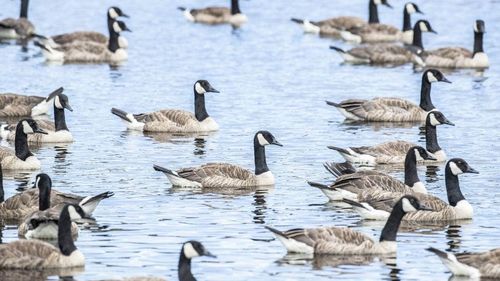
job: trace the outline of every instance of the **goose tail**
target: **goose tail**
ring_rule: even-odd
[[[184,7],[177,7],[178,10],[182,11],[186,11],[188,9]]]
[[[171,170],[158,165],[153,165],[154,170],[165,173],[166,174],[178,177],[180,176],[175,172]]]
[[[323,165],[328,172],[329,172],[337,178],[343,175],[350,174],[352,174],[356,172],[356,170],[351,164],[347,162],[341,163],[337,163],[333,162],[331,163],[325,162]]]
[[[465,264],[458,261],[455,255],[451,253],[447,253],[432,247],[425,249],[437,255],[445,266],[451,271],[454,275],[461,276],[480,277],[480,273],[478,269]]]
[[[295,18],[291,18],[291,21],[299,24],[303,24],[304,22],[304,20]]]
[[[330,101],[325,101],[327,105],[333,106],[339,108],[342,106],[338,103],[337,103]]]
[[[362,42],[362,37],[358,35],[352,33],[348,31],[345,30],[340,32],[340,35],[343,40],[354,43],[359,44]]]
[[[331,44],[330,49],[334,50],[339,53],[342,54],[346,54],[346,52],[342,49],[338,47],[332,45]]]
[[[102,200],[105,199],[112,197],[114,193],[110,191],[109,191],[102,193],[95,196],[88,196],[82,200],[79,204],[85,212],[86,214],[90,216],[91,215]]]
[[[318,34],[320,33],[320,27],[316,25],[312,22],[308,20],[299,19],[295,18],[291,18],[291,21],[301,25],[305,33],[309,33]]]
[[[323,184],[315,182],[309,181],[306,182],[312,187],[314,187],[322,190],[325,189],[333,189],[330,186]]]
[[[176,172],[158,165],[153,165],[154,170],[159,171],[165,174],[173,186],[184,187],[202,187],[202,184],[198,182],[189,180],[181,176]]]
[[[127,122],[133,123],[134,120],[130,119],[128,113],[120,109],[116,108],[112,108],[111,111],[111,113],[117,116],[123,120]]]

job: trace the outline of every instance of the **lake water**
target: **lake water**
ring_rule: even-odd
[[[76,246],[86,255],[86,270],[75,276],[75,280],[94,280],[141,275],[154,275],[176,280],[178,255],[182,242],[191,239],[200,240],[218,259],[198,258],[193,263],[193,273],[200,280],[393,280],[442,280],[448,278],[447,270],[434,255],[424,250],[428,246],[457,251],[479,251],[498,247],[500,216],[498,189],[499,137],[499,43],[500,1],[416,1],[439,34],[424,34],[424,43],[427,48],[456,45],[472,48],[472,23],[480,16],[486,23],[485,48],[492,66],[484,75],[487,79],[477,79],[471,71],[445,73],[454,84],[433,84],[433,102],[456,126],[439,126],[438,139],[450,157],[462,157],[481,174],[460,176],[462,191],[476,210],[472,222],[457,226],[428,227],[402,231],[398,236],[398,252],[396,261],[358,260],[364,265],[349,265],[353,260],[324,259],[312,261],[299,256],[287,256],[283,247],[262,225],[267,224],[282,229],[336,225],[352,227],[377,239],[383,224],[362,222],[354,212],[332,203],[320,191],[307,186],[306,180],[330,182],[333,178],[321,167],[324,161],[344,161],[336,152],[327,149],[326,145],[347,146],[369,145],[396,139],[419,141],[418,127],[357,126],[345,124],[341,115],[323,100],[339,101],[353,97],[399,96],[418,102],[421,76],[409,66],[390,68],[342,65],[340,57],[328,48],[331,43],[348,48],[345,43],[303,34],[300,28],[288,20],[291,16],[319,19],[340,15],[367,16],[366,0],[340,1],[321,0],[307,1],[241,1],[240,7],[249,17],[249,23],[235,32],[228,26],[206,26],[187,22],[176,8],[229,4],[222,0],[200,1],[68,1],[31,1],[29,15],[39,33],[49,35],[78,30],[106,30],[104,15],[108,6],[118,4],[131,18],[126,21],[133,33],[125,33],[130,45],[128,62],[118,68],[105,65],[46,65],[38,48],[30,44],[26,50],[12,43],[0,44],[0,91],[44,95],[63,85],[74,111],[67,113],[67,123],[77,141],[67,146],[44,146],[34,149],[42,163],[42,171],[51,175],[55,189],[82,194],[96,194],[110,189],[116,196],[102,202],[94,214],[99,226],[81,230]],[[260,129],[270,130],[284,146],[267,148],[268,164],[277,181],[275,188],[229,194],[172,188],[164,175],[153,170],[151,165],[159,164],[173,169],[216,161],[234,163],[253,169],[253,134]],[[192,85],[198,79],[207,79],[221,94],[207,94],[207,111],[222,126],[219,132],[199,138],[128,132],[120,120],[109,113],[112,106],[135,112],[146,112],[164,108],[193,109]],[[432,193],[444,199],[444,166],[434,171],[421,167],[419,172]],[[379,8],[381,21],[400,26],[403,1],[392,1],[395,9]],[[6,196],[14,194],[17,188],[33,181],[35,172],[24,177],[18,174],[5,178]],[[6,1],[0,12],[0,18],[18,14],[19,1]],[[7,226],[2,231],[2,243],[17,240],[17,229]],[[402,169],[388,169],[394,176],[402,178]]]

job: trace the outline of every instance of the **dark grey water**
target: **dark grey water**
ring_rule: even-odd
[[[475,209],[475,218],[469,224],[403,231],[398,237],[399,247],[396,261],[365,260],[363,265],[338,265],[338,259],[307,261],[296,256],[285,256],[285,250],[261,225],[269,224],[283,229],[327,225],[349,226],[377,238],[382,224],[361,223],[357,214],[329,202],[319,191],[307,186],[306,180],[330,181],[331,177],[322,167],[321,162],[343,159],[325,146],[369,145],[392,139],[419,140],[417,127],[399,128],[345,125],[340,114],[324,103],[324,99],[341,100],[352,97],[398,96],[418,101],[421,76],[408,66],[389,68],[340,65],[340,58],[327,48],[333,41],[305,34],[288,19],[292,16],[318,19],[347,14],[366,16],[366,0],[344,1],[270,1],[260,0],[242,1],[241,8],[249,16],[249,23],[236,32],[227,26],[214,27],[188,23],[175,8],[180,5],[194,7],[212,4],[226,5],[225,1],[113,1],[59,1],[31,1],[30,16],[40,33],[49,35],[76,30],[106,30],[104,15],[107,7],[117,3],[131,18],[126,22],[134,32],[126,35],[130,43],[128,63],[117,68],[101,65],[46,66],[38,49],[30,45],[25,53],[19,45],[0,44],[0,92],[9,91],[43,95],[62,85],[75,111],[67,114],[67,123],[77,141],[67,146],[44,146],[35,150],[42,163],[42,171],[51,175],[56,189],[85,194],[113,190],[116,195],[102,204],[95,213],[100,227],[81,231],[77,245],[86,257],[86,269],[75,279],[88,280],[139,275],[154,275],[176,280],[176,267],[181,243],[189,239],[201,240],[219,258],[194,260],[194,274],[201,280],[318,280],[341,279],[373,280],[392,279],[417,280],[442,280],[450,276],[435,256],[423,250],[429,246],[457,251],[485,250],[498,246],[500,215],[498,191],[499,136],[499,43],[500,1],[416,1],[439,34],[426,36],[425,43],[429,48],[451,45],[472,47],[472,22],[480,16],[486,23],[485,49],[493,66],[484,74],[488,79],[480,83],[469,70],[445,74],[454,84],[438,84],[433,87],[433,102],[457,127],[439,127],[439,141],[450,157],[461,157],[482,174],[461,176],[462,190]],[[151,169],[154,163],[176,168],[214,161],[232,162],[253,169],[252,135],[261,128],[271,131],[284,146],[268,148],[268,163],[277,180],[275,188],[236,195],[172,189],[164,175]],[[196,79],[206,79],[222,93],[207,96],[207,109],[222,127],[220,131],[200,140],[164,135],[145,135],[126,131],[122,123],[109,113],[111,106],[138,112],[167,108],[192,109],[192,85]],[[426,170],[423,166],[420,171],[432,193],[445,199],[443,168],[424,176]],[[400,26],[403,1],[394,1],[395,10],[380,8],[380,20]],[[18,14],[18,1],[6,1],[0,13],[0,18]],[[6,179],[5,186],[8,197],[23,183],[18,176]],[[17,239],[17,231],[11,227],[2,230],[3,243]],[[401,178],[401,170],[394,173]]]

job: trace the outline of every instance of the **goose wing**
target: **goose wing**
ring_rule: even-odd
[[[202,15],[209,15],[215,17],[222,17],[229,16],[231,13],[230,9],[229,9],[226,7],[206,7],[208,8],[198,9],[193,9],[190,11],[193,16]]]
[[[134,116],[137,121],[144,123],[144,131],[167,131],[172,132],[179,131],[192,130],[196,130],[199,123],[194,114],[190,112],[182,110],[166,109],[150,113],[142,114],[135,114]]]
[[[461,57],[470,58],[472,57],[472,53],[470,50],[460,47],[449,47],[445,48],[441,48],[434,50],[426,51],[424,52],[424,56],[434,56],[442,58],[451,59],[456,59]]]
[[[393,177],[383,173],[374,171],[364,171],[356,173],[344,175],[338,178],[335,182],[332,187],[337,188],[341,188],[357,194],[367,190],[371,192],[375,189],[376,190],[380,190],[392,192],[411,192],[411,188],[407,186],[402,182],[398,180]]]
[[[415,144],[405,141],[389,141],[378,145],[372,146],[350,147],[354,152],[361,154],[366,154],[371,155],[376,157],[387,156],[397,156],[406,155],[407,151]]]
[[[76,41],[91,41],[96,42],[101,44],[105,44],[109,42],[107,36],[103,35],[102,33],[90,31],[75,31],[77,32],[68,33],[52,36],[51,39],[56,43],[60,45],[70,44]]]
[[[419,106],[409,101],[398,98],[375,98],[371,100],[361,103],[356,106],[352,105],[347,111],[368,121],[404,121],[421,120],[421,110]]]
[[[311,22],[314,24],[321,27],[326,26],[328,26],[334,28],[338,30],[352,29],[362,27],[360,26],[366,25],[366,21],[365,20],[358,17],[346,16],[340,16],[342,17],[337,17],[324,20],[315,22]]]
[[[64,53],[64,60],[71,62],[97,62],[106,61],[111,53],[108,49],[107,45],[99,44],[94,42],[88,41],[77,41],[72,44],[62,45],[53,49]]]
[[[17,23],[17,19],[11,18],[6,18],[0,21],[0,27],[5,28],[11,28],[11,29],[15,28]]]
[[[405,220],[416,220],[415,218],[424,216],[424,215],[432,215],[438,212],[447,212],[450,208],[449,204],[437,197],[432,195],[414,192],[410,188],[405,192],[394,192],[383,190],[366,190],[358,194],[359,202],[366,202],[374,208],[378,210],[383,210],[391,213],[393,207],[399,200],[402,196],[410,194],[418,199],[422,205],[433,210],[434,211],[419,211],[412,213],[408,213],[405,218]]]
[[[38,189],[31,189],[15,195],[9,198],[0,204],[0,218],[7,220],[18,220],[24,218],[28,214],[32,213],[38,209]]]
[[[476,253],[464,253],[454,254],[459,262],[466,264],[475,268],[479,269],[479,270],[483,276],[496,277],[500,277],[500,248],[496,248],[486,252]]]
[[[60,191],[52,189],[51,192],[51,205],[56,206],[54,205],[74,204],[79,204],[84,198],[85,197],[73,194],[60,192]]]
[[[400,31],[399,29],[391,25],[376,23],[378,24],[366,24],[352,28],[348,29],[347,30],[352,33],[361,35],[370,34],[392,35],[396,35],[401,32]]]
[[[27,116],[31,115],[31,109],[45,99],[44,97],[19,95],[10,93],[6,93],[4,94],[0,94],[0,117],[19,116]]]
[[[7,244],[0,245],[0,268],[34,269],[47,267],[47,266],[56,261],[60,254],[59,249],[48,243],[38,240],[18,240]]]
[[[412,60],[413,54],[405,48],[401,46],[392,44],[377,44],[375,45],[371,45],[356,47],[348,51],[348,53],[357,58],[369,60],[372,64],[399,64],[408,62]]]
[[[176,171],[180,176],[191,181],[200,182],[205,187],[226,187],[247,186],[251,186],[255,185],[255,175],[250,171],[239,166],[225,163],[210,163],[194,168],[186,168]]]

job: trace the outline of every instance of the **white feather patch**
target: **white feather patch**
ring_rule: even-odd
[[[275,184],[275,180],[274,175],[270,172],[272,171],[268,171],[266,172],[265,172],[256,176],[257,180],[257,185],[262,186],[269,185],[273,185]]]
[[[423,193],[421,194],[426,194],[428,193],[426,188],[424,184],[422,182],[418,181],[413,184],[412,189],[414,192]]]
[[[29,125],[27,121],[23,121],[22,124],[23,128],[23,132],[26,134],[29,134],[34,133],[33,128]]]
[[[438,80],[433,73],[429,71],[428,73],[427,71],[427,79],[430,83],[437,82]]]
[[[454,162],[450,162],[449,165],[451,171],[454,175],[458,175],[463,173],[463,172]]]
[[[421,31],[424,32],[428,32],[429,30],[427,27],[426,23],[424,22],[420,22],[419,25]]]
[[[405,8],[406,8],[407,13],[410,14],[411,14],[416,12],[416,8],[413,3],[407,3]]]
[[[201,85],[198,81],[195,85],[195,87],[196,93],[201,94],[207,93],[206,92],[206,91]]]
[[[260,132],[257,136],[258,141],[261,146],[269,145],[269,143]]]
[[[430,121],[431,125],[435,126],[440,125],[441,125],[441,122],[440,122],[436,119],[435,114],[431,113],[430,117]]]
[[[118,33],[122,31],[122,30],[119,25],[118,22],[115,21],[112,26],[114,31]]]
[[[69,206],[68,209],[69,214],[72,221],[75,220],[81,219],[82,218],[78,212],[77,212],[73,206]]]
[[[459,201],[455,207],[454,207],[456,215],[456,219],[471,219],[473,216],[473,208],[468,201],[464,200],[460,200],[462,201]]]
[[[403,198],[402,201],[403,210],[405,213],[416,212],[417,210],[409,201],[407,198]]]
[[[61,109],[63,108],[62,104],[61,104],[59,96],[56,96],[54,102],[54,106],[55,104],[56,108]]]
[[[196,251],[191,243],[186,243],[185,245],[184,243],[183,249],[184,255],[189,259],[199,256],[199,253]]]
[[[110,17],[113,19],[115,19],[119,17],[118,13],[116,12],[114,8],[110,8],[108,12]]]

